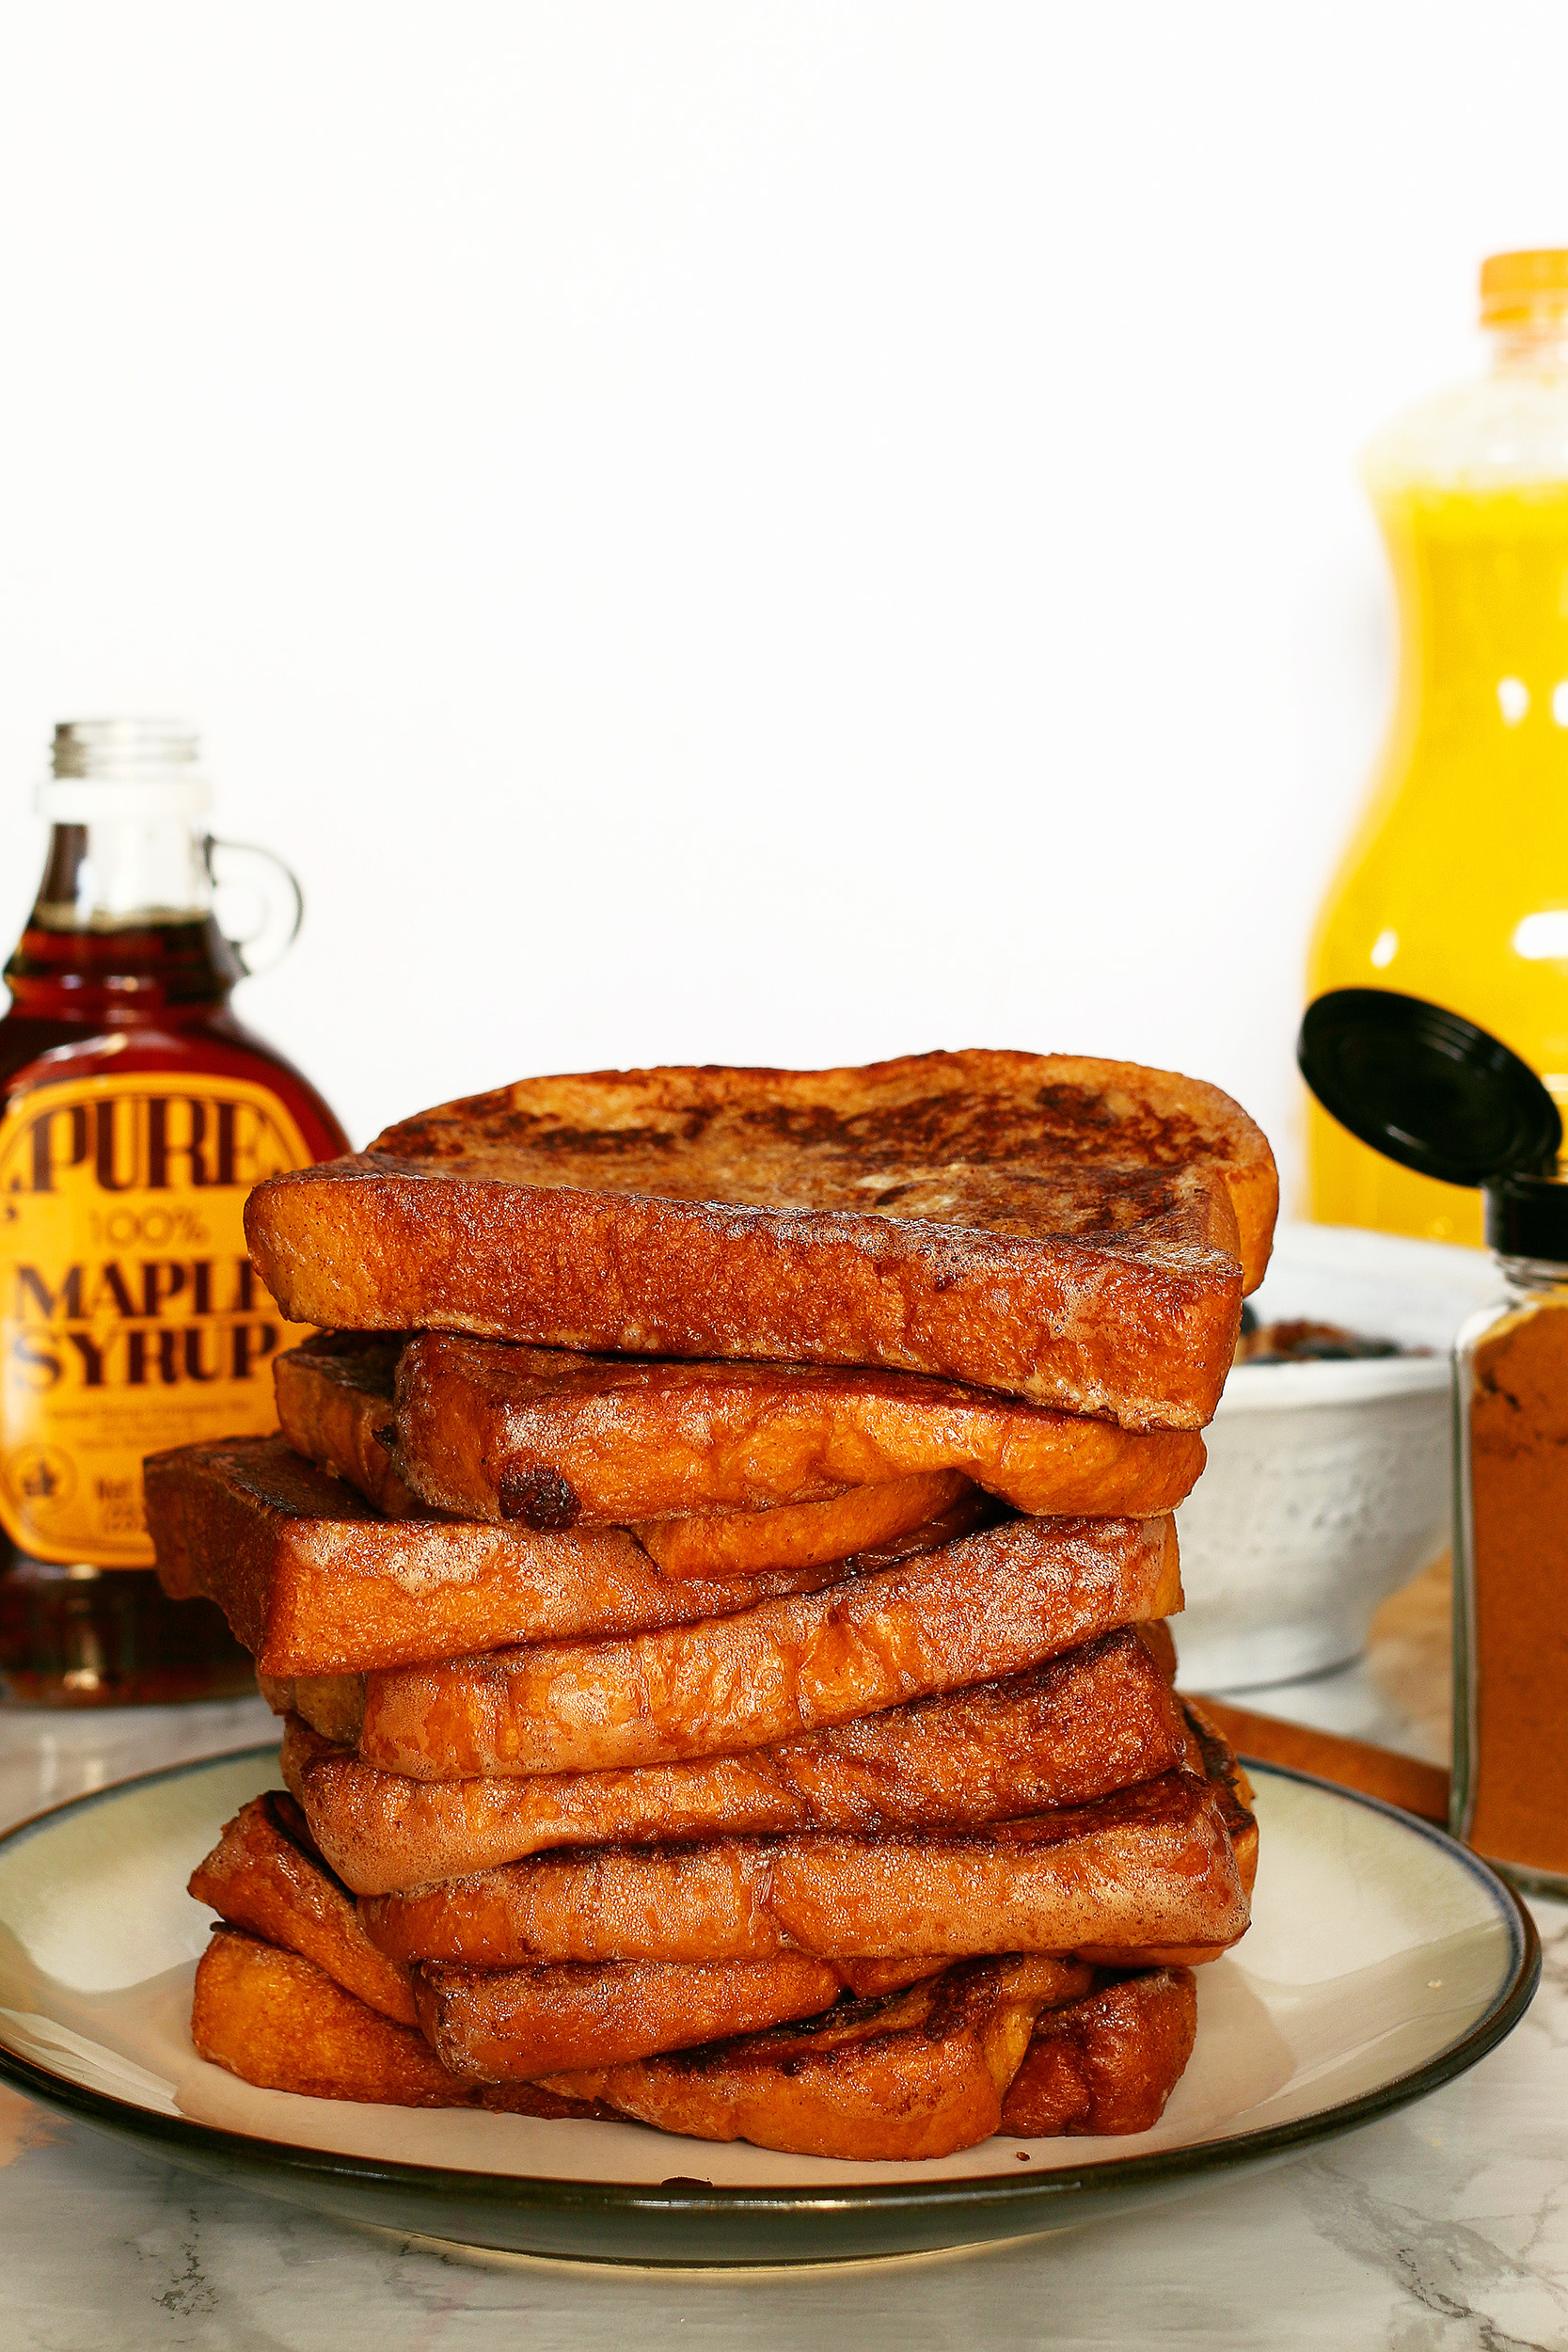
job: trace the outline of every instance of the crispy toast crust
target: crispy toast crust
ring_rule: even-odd
[[[360,1915],[372,1942],[389,1958],[500,1968],[542,1961],[767,1958],[790,1950],[834,1958],[962,1957],[1001,1950],[1064,1953],[1091,1944],[1105,1953],[1232,1943],[1245,1931],[1249,1911],[1214,1794],[1190,1773],[1180,1770],[1083,1808],[1066,1808],[974,1832],[728,1839],[677,1849],[609,1848],[548,1854],[407,1894],[360,1899]]]
[[[616,2111],[529,2085],[483,2086],[460,2078],[440,2063],[417,2026],[397,2024],[344,1988],[313,1961],[228,1926],[217,1928],[196,1970],[191,2040],[201,2057],[257,2087],[360,2103],[432,2107],[485,2106],[554,2120],[611,2118]]]
[[[617,2065],[820,2014],[837,2000],[843,1988],[833,1965],[802,1955],[784,1955],[771,1960],[676,1965],[657,1963],[550,1966],[482,1973],[455,1967],[417,1971],[416,1992],[420,2027],[442,2064],[467,2080],[525,2083],[569,2069]]]
[[[1148,1516],[1174,1508],[1188,1495],[1204,1463],[1203,1439],[1194,1431],[1136,1432],[909,1373],[784,1364],[659,1362],[588,1357],[435,1332],[410,1340],[397,1359],[395,1427],[401,1472],[428,1504],[476,1518],[541,1526],[634,1524],[689,1514],[737,1513],[731,1535],[779,1518],[778,1505],[800,1505],[921,1474],[963,1473],[1018,1509],[1036,1515]]]
[[[1258,1823],[1251,1808],[1252,1788],[1227,1738],[1197,1703],[1183,1693],[1177,1696],[1187,1729],[1185,1771],[1208,1782],[1235,1858],[1241,1885],[1250,1903],[1256,1879],[1259,1851]],[[1132,1958],[1089,1945],[1083,1947],[1083,1956],[1110,1967],[1132,1965],[1145,1969],[1195,1967],[1220,1958],[1226,1947],[1199,1944],[1144,1947]]]
[[[1180,1710],[1148,1651],[1131,1630],[1122,1630],[1010,1679],[923,1700],[758,1752],[637,1770],[428,1782],[379,1771],[292,1720],[284,1736],[282,1774],[302,1805],[317,1848],[356,1894],[388,1894],[502,1865],[554,1847],[675,1842],[816,1829],[854,1832],[977,1825],[1065,1804],[1080,1804],[1174,1768],[1185,1754]]]
[[[761,1594],[817,1589],[855,1571],[851,1562],[728,1579],[674,1579],[664,1576],[631,1534],[622,1530],[535,1532],[511,1526],[469,1525],[433,1517],[383,1518],[339,1479],[295,1455],[279,1436],[180,1448],[149,1457],[145,1466],[146,1510],[162,1585],[174,1598],[200,1595],[216,1601],[263,1673],[274,1677],[329,1676],[468,1653],[510,1643],[576,1636],[593,1638],[696,1621],[752,1603]],[[881,1549],[895,1557],[946,1541],[952,1523],[947,1516]]]
[[[845,2003],[826,2019],[554,2081],[479,2084],[446,2068],[419,2033],[369,2009],[311,1962],[230,1928],[219,1928],[198,1967],[191,2032],[199,2054],[251,2084],[305,2094],[390,2105],[489,2108],[558,2120],[634,2118],[692,2138],[747,2138],[774,2149],[853,2159],[936,2156],[1020,2123],[1009,2086],[1024,2079],[1037,2045],[1073,2049],[1074,2130],[1084,2132],[1143,2128],[1122,2118],[1162,2108],[1174,2081],[1180,2037],[1150,2030],[1138,2010],[1168,2010],[1171,1996],[1159,1977],[1078,1992],[1083,1977],[1057,1962],[1006,1959],[947,1969],[906,1994]],[[1034,2087],[1030,2134],[1061,2128],[1062,2096],[1048,2113]]]
[[[1196,2032],[1196,1984],[1189,1969],[1177,1967],[1119,1979],[1072,2005],[1038,2014],[1027,2053],[1004,2099],[1000,2130],[1021,2137],[1132,2134],[1153,2128],[1190,2058]]]
[[[518,1524],[542,1531],[626,1526],[664,1574],[720,1580],[828,1565],[887,1544],[969,1502],[976,1524],[988,1513],[963,1471],[942,1463],[879,1478],[879,1483],[809,1481],[804,1501],[761,1494],[754,1503],[705,1502],[714,1517],[640,1520],[637,1513],[572,1496],[567,1508],[559,1473],[548,1471],[531,1509],[468,1509],[433,1495],[424,1475],[418,1493],[404,1481],[395,1420],[393,1374],[401,1343],[372,1335],[322,1335],[278,1359],[274,1369],[280,1426],[293,1452],[344,1479],[387,1517],[426,1517],[430,1507],[463,1518]],[[640,1461],[644,1484],[663,1504],[672,1499],[671,1455],[689,1461],[693,1451],[690,1405],[673,1398],[637,1426],[606,1428],[593,1391],[596,1384],[635,1368],[620,1361],[502,1347],[505,1357],[525,1357],[565,1377],[573,1392],[565,1402],[580,1441],[586,1435],[595,1463]],[[1172,1450],[1200,1467],[1203,1441],[1186,1432],[1130,1439],[1104,1426],[1052,1415],[1069,1430],[1093,1430],[1096,1438],[1075,1451],[1115,1457],[1117,1448]],[[1083,1506],[1142,1510],[1148,1478],[1117,1479],[1081,1478]],[[1167,1474],[1147,1507],[1164,1509],[1182,1498],[1187,1486]],[[752,1418],[768,1415],[768,1399],[757,1396]],[[628,1482],[613,1478],[619,1503]]]
[[[230,1924],[253,1931],[270,1943],[290,1947],[321,1966],[338,1982],[388,2017],[409,2026],[419,2022],[408,1970],[386,1959],[367,1939],[351,1894],[326,1868],[291,1796],[273,1791],[250,1802],[225,1826],[218,1844],[191,1875],[187,1891]]]
[[[388,1131],[364,1154],[272,1180],[250,1195],[245,1226],[257,1269],[292,1318],[341,1329],[448,1328],[551,1345],[643,1355],[879,1365],[937,1375],[1141,1427],[1199,1428],[1212,1415],[1234,1348],[1242,1290],[1262,1279],[1278,1196],[1273,1162],[1261,1134],[1220,1090],[1170,1073],[1078,1058],[966,1051],[822,1073],[676,1069],[536,1080],[431,1111]]]
[[[318,1333],[303,1344],[274,1359],[273,1374],[279,1427],[295,1453],[344,1478],[384,1516],[402,1518],[420,1513],[420,1500],[401,1477],[391,1445],[395,1369],[403,1343],[402,1335]]]
[[[784,1596],[701,1625],[617,1641],[558,1643],[370,1676],[359,1748],[366,1762],[425,1780],[587,1771],[659,1764],[762,1747],[942,1691],[956,1690],[1022,1670],[1123,1624],[1169,1614],[1181,1601],[1173,1520],[1018,1519],[817,1594]]]
[[[706,2139],[741,2139],[787,2152],[861,2160],[929,2158],[975,2144],[999,2129],[1006,2092],[1023,2060],[1037,2016],[1085,1977],[1056,1962],[1013,1957],[957,1966],[880,2001],[845,2002],[824,2018],[622,2068],[562,2075],[547,2087],[595,2099],[666,2131]]]
[[[477,2106],[546,2117],[633,2116],[675,2132],[849,2156],[930,2154],[994,2129],[1023,2133],[1138,2131],[1156,2118],[1192,2047],[1193,1988],[1171,1974],[1108,1981],[1081,1962],[1042,1956],[952,1964],[931,1959],[826,1963],[791,1955],[766,1962],[539,1966],[492,1973],[378,1963],[400,1995],[390,2010],[366,1963],[379,1957],[351,1933],[322,1931],[341,1893],[276,1793],[246,1807],[210,1861],[231,1915],[265,1914],[275,1941],[221,1924],[198,1967],[191,2030],[198,2053],[258,2086],[386,2105]],[[411,1981],[424,2041],[402,2019]]]
[[[808,1571],[882,1552],[942,1520],[958,1533],[964,1521],[978,1527],[995,1516],[987,1497],[958,1471],[938,1470],[850,1488],[831,1500],[701,1518],[669,1518],[637,1524],[633,1532],[662,1573],[673,1578],[741,1579],[781,1571]]]

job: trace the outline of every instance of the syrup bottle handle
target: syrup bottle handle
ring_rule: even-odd
[[[303,898],[298,882],[289,867],[273,853],[257,846],[226,841],[208,834],[204,843],[207,869],[215,891],[241,894],[261,911],[253,923],[231,933],[224,923],[225,935],[247,977],[264,972],[280,961],[298,934],[303,915]]]

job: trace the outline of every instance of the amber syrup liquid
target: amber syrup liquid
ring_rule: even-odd
[[[0,1119],[22,1085],[150,1073],[245,1080],[266,1087],[289,1111],[314,1157],[327,1159],[350,1148],[332,1112],[301,1073],[235,1020],[227,1000],[242,968],[211,915],[193,915],[110,929],[55,928],[32,920],[5,971],[12,1004],[0,1022]],[[63,1565],[31,1557],[0,1528],[0,1700],[55,1708],[230,1697],[255,1688],[252,1659],[232,1637],[221,1611],[207,1599],[167,1599],[153,1569]]]

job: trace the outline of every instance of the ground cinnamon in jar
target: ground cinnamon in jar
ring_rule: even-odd
[[[1564,1121],[1547,1084],[1508,1046],[1450,1009],[1389,990],[1355,987],[1327,992],[1307,1009],[1296,1051],[1303,1074],[1321,1105],[1354,1137],[1415,1174],[1483,1192],[1485,1238],[1497,1259],[1508,1295],[1466,1323],[1455,1342],[1455,1669],[1450,1828],[1527,1886],[1568,1896],[1568,1173],[1560,1169]]]
[[[1477,1851],[1515,1867],[1568,1877],[1568,1266],[1541,1267],[1550,1277],[1461,1349],[1461,1364],[1468,1378],[1469,1592],[1467,1597],[1471,1739],[1465,1833]]]

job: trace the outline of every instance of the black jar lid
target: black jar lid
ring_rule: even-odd
[[[1563,1131],[1556,1104],[1538,1075],[1504,1044],[1465,1018],[1419,998],[1377,989],[1343,989],[1317,998],[1304,1017],[1296,1054],[1304,1078],[1323,1106],[1358,1139],[1408,1169],[1456,1186],[1486,1187],[1488,1243],[1508,1255],[1568,1260],[1568,1185],[1554,1174]]]
[[[1561,1176],[1512,1178],[1485,1187],[1485,1237],[1489,1247],[1501,1256],[1540,1261],[1568,1263],[1568,1178]]]

